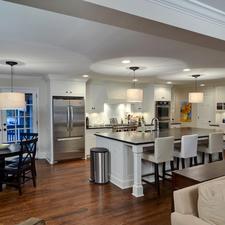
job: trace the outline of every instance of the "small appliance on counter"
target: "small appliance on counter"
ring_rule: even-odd
[[[117,118],[110,118],[110,125],[118,125],[118,121]]]

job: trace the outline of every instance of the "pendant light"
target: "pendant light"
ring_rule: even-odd
[[[128,68],[131,70],[132,70],[134,75],[133,80],[133,88],[129,89],[127,89],[127,101],[133,103],[138,102],[142,102],[143,100],[143,90],[141,89],[136,88],[136,82],[137,80],[135,75],[135,71],[139,69],[139,67],[135,66],[131,67]]]
[[[4,92],[0,93],[0,110],[20,109],[24,110],[26,106],[25,99],[25,95],[24,93],[14,92],[13,87],[13,66],[17,65],[19,63],[12,61],[6,61],[6,64],[10,66],[11,68],[11,92]]]
[[[190,92],[189,95],[189,102],[192,103],[201,103],[203,102],[203,98],[204,98],[203,92],[198,92],[197,89],[197,78],[201,76],[199,75],[192,75],[193,78],[195,78],[195,92]]]

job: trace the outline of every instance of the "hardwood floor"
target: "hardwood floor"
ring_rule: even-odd
[[[43,160],[37,160],[37,166],[38,176],[36,189],[32,187],[32,183],[26,183],[23,189],[23,195],[19,196],[17,190],[7,187],[4,191],[0,193],[0,224],[9,225],[13,225],[30,217],[39,217],[45,219],[48,225],[115,225],[170,225],[170,219],[171,185],[166,182],[161,190],[161,197],[158,198],[154,188],[150,185],[146,184],[144,188],[145,196],[140,198],[136,198],[131,195],[131,189],[125,190],[121,190],[112,184],[102,185],[91,184],[88,182],[89,174],[89,161],[81,160],[61,163],[51,166]]]

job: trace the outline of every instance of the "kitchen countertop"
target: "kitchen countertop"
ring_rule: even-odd
[[[111,125],[96,125],[94,126],[90,126],[85,129],[112,129],[113,126]],[[123,124],[118,124],[114,126],[118,128],[134,127],[138,127],[137,125],[133,125],[125,124],[121,125]],[[152,126],[149,124],[145,124],[145,126]]]
[[[145,133],[133,131],[123,132],[117,132],[97,133],[95,134],[96,136],[114,140],[134,145],[150,144],[154,144],[155,138],[159,137],[163,137],[174,136],[175,141],[176,140],[181,140],[182,135],[198,134],[199,138],[201,138],[208,137],[210,133],[216,132],[216,130],[212,129],[206,129],[196,128],[185,127],[181,128],[173,128],[165,130],[158,132],[157,131],[151,132],[145,132]]]

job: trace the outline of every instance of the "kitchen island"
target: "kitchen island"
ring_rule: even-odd
[[[149,132],[141,133],[143,132],[119,132],[97,133],[96,136],[96,143],[97,147],[104,147],[110,150],[111,164],[111,170],[110,181],[114,184],[123,189],[133,187],[133,191],[132,193],[135,197],[139,197],[143,196],[142,175],[143,171],[147,169],[145,165],[141,160],[142,156],[143,148],[153,146],[154,144],[155,138],[162,137],[166,137],[173,136],[175,141],[176,142],[180,142],[182,136],[192,134],[198,134],[199,139],[208,139],[209,134],[216,131],[213,129],[208,129],[192,128],[186,127],[188,128],[173,128],[161,131]],[[147,165],[148,169],[152,170],[151,166]]]

